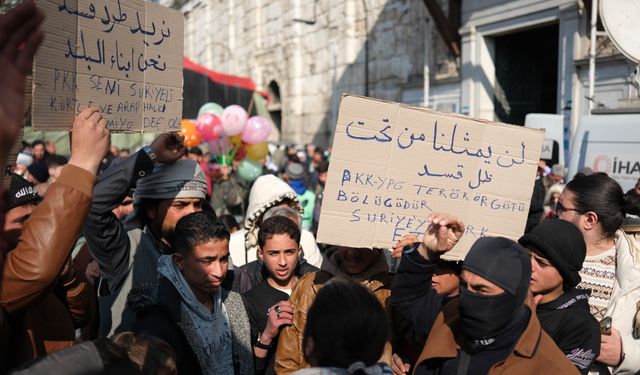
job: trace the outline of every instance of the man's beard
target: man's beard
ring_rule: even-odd
[[[161,232],[161,236],[160,240],[164,240],[173,250],[175,247],[175,228],[170,228],[172,229],[162,230]]]

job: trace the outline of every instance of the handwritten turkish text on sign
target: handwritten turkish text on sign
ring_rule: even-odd
[[[141,0],[38,0],[38,5],[46,14],[44,29],[46,37],[36,56],[34,72],[33,125],[37,130],[70,129],[76,114],[88,106],[99,108],[107,120],[109,129],[119,131],[145,131],[160,132],[170,130],[179,131],[182,113],[183,57],[183,16],[180,12]]]
[[[466,223],[466,231],[458,245],[447,255],[447,259],[463,259],[473,242],[482,236],[503,236],[515,239],[522,235],[525,225],[544,133],[539,130],[480,120],[356,96],[345,95],[342,99],[334,140],[332,157],[324,195],[318,234],[318,242],[355,247],[390,247],[404,235],[412,234],[421,239],[428,226],[427,217],[435,211],[453,213]]]

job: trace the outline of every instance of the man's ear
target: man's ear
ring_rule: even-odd
[[[184,258],[182,254],[177,252],[175,252],[172,257],[174,262],[180,271],[184,271]]]
[[[157,209],[156,205],[152,205],[145,207],[145,213],[146,215],[150,220],[151,221],[155,219],[157,214]]]
[[[258,250],[257,255],[260,260],[264,261],[263,259],[264,253],[261,247],[258,247]]]

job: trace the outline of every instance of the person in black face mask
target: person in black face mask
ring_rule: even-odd
[[[568,374],[577,373],[577,370],[543,330],[536,316],[525,302],[529,294],[528,290],[531,274],[531,264],[528,253],[517,242],[501,237],[483,237],[475,242],[463,262],[460,286],[460,296],[443,307],[430,332],[422,352],[416,364],[414,374],[522,374],[555,373]],[[435,212],[428,217],[430,225],[426,232],[422,243],[428,254],[440,254],[452,249],[464,233],[464,225],[457,217]]]

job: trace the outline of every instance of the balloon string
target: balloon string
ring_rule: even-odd
[[[238,146],[234,145],[234,147],[232,151],[231,150],[230,160],[233,160],[234,159],[236,155],[238,150]]]
[[[249,118],[251,115],[251,113],[253,109],[254,103],[254,97],[255,93],[253,93],[251,97],[250,103],[249,104],[247,114],[248,112]]]

